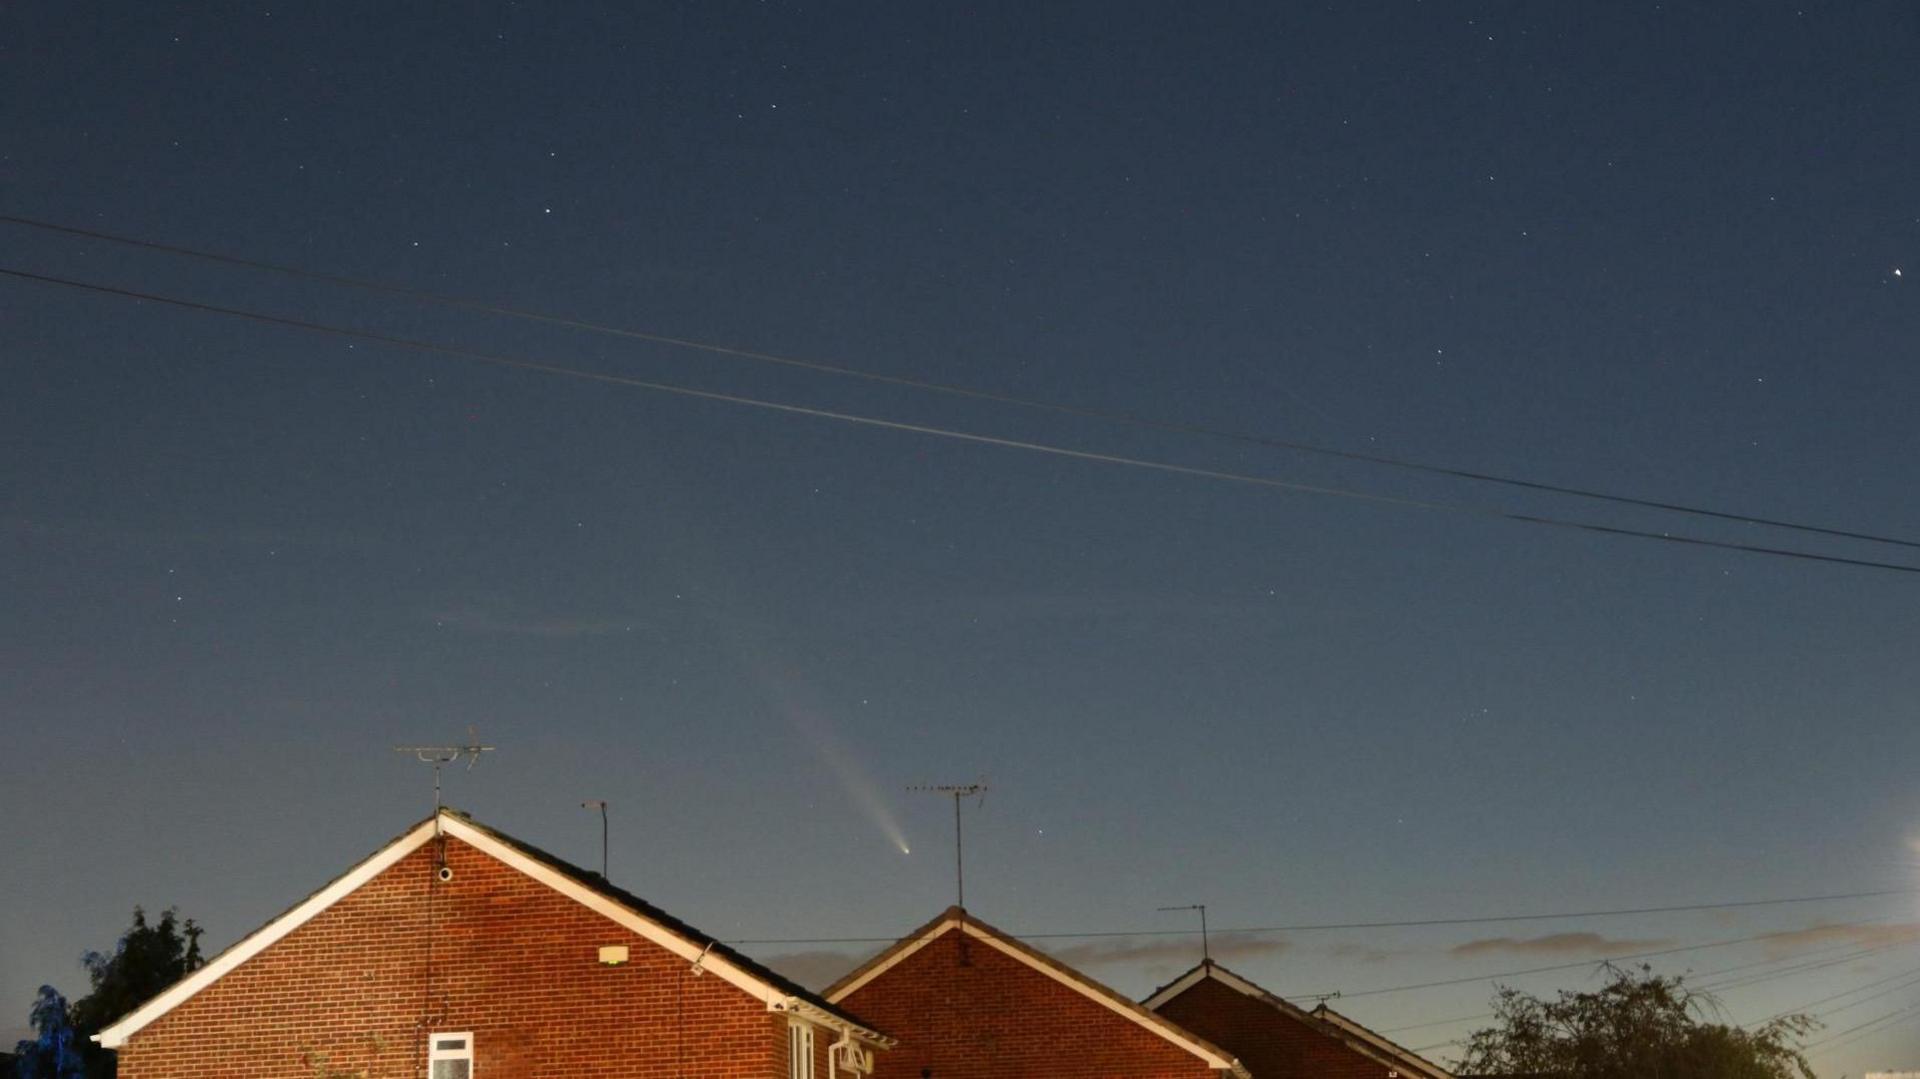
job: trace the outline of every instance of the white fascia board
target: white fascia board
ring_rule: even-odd
[[[1348,1035],[1369,1045],[1378,1053],[1390,1058],[1397,1066],[1423,1071],[1439,1079],[1455,1079],[1450,1072],[1328,1008],[1324,1012],[1314,1013],[1316,1018],[1334,1025]]]
[[[842,1016],[827,1011],[800,998],[788,998],[784,1010],[793,1017],[832,1032],[842,1032],[875,1046],[886,1049],[891,1049],[897,1046],[899,1040],[850,1021]]]
[[[1259,986],[1229,971],[1216,967],[1210,967],[1211,976],[1223,984],[1247,996],[1265,1000],[1275,1000],[1287,1003],[1283,998],[1278,997]],[[1297,1009],[1304,1013],[1305,1009]]]
[[[1037,960],[1022,948],[1013,945],[961,918],[948,918],[936,924],[852,981],[834,991],[828,999],[837,1005],[859,989],[956,927],[969,936],[984,942],[1021,963],[1124,1017],[1202,1059],[1212,1068],[1243,1073],[1238,1062],[1225,1058],[1177,1032],[1168,1021],[1090,987],[1084,979],[1072,976],[1048,963]]]
[[[452,814],[438,816],[439,832],[456,839],[577,902],[691,963],[699,959],[701,967],[763,1002],[770,1010],[793,1011],[805,1003],[718,955],[709,952],[628,907],[581,884]],[[226,951],[205,966],[93,1038],[104,1048],[118,1048],[127,1038],[288,934],[434,838],[436,821],[428,820],[387,846],[314,895]],[[830,1021],[878,1044],[889,1044],[889,1038],[834,1016]]]
[[[1192,969],[1142,1002],[1142,1006],[1157,1012],[1162,1005],[1180,995],[1206,977],[1210,968],[1204,965]]]
[[[937,924],[909,943],[901,946],[883,961],[875,964],[857,978],[834,990],[827,998],[831,1003],[838,1004],[860,988],[918,951],[953,927],[962,923],[958,918],[948,918]]]
[[[1167,1020],[1151,1013],[1140,1007],[1093,988],[1082,978],[1077,978],[1050,964],[1037,960],[1024,950],[1006,942],[970,924],[963,924],[961,929],[969,935],[984,942],[1086,998],[1100,1004],[1205,1061],[1209,1067],[1219,1070],[1241,1071],[1238,1061],[1222,1056],[1179,1031]]]
[[[1329,1009],[1317,1012],[1304,1009],[1217,965],[1202,964],[1144,1002],[1146,1007],[1155,1010],[1207,977],[1244,995],[1261,1001],[1289,1016],[1308,1023],[1318,1022],[1333,1026],[1349,1039],[1363,1043],[1355,1048],[1390,1068],[1407,1068],[1424,1072],[1441,1079],[1453,1079],[1452,1074]]]
[[[430,819],[368,858],[322,890],[218,955],[210,962],[92,1038],[104,1048],[119,1048],[127,1038],[244,962],[305,924],[318,914],[432,839],[435,824]]]
[[[1242,994],[1279,1007],[1283,1010],[1305,1016],[1308,1012],[1273,994],[1261,987],[1217,965],[1207,963],[1195,968],[1144,1002],[1144,1006],[1153,1009],[1179,995],[1202,980],[1211,979]]]
[[[1309,1009],[1303,1008],[1229,971],[1217,966],[1210,966],[1210,976],[1216,981],[1247,996],[1261,1001],[1292,1017],[1305,1021],[1311,1021],[1316,1017]]]

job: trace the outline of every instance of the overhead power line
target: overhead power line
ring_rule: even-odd
[[[1892,982],[1902,983],[1861,998],[1846,1005],[1830,1009],[1818,1014],[1823,1018],[1920,984],[1920,968],[1914,968],[1838,993],[1783,1010],[1748,1026],[1761,1026],[1792,1015],[1806,1014],[1810,1008],[1847,997]]]
[[[1216,933],[1258,933],[1427,927],[1649,915],[1818,903],[1916,894],[1913,888],[1876,891],[1781,898],[1563,912],[1544,912],[1451,918],[1261,926],[1238,929],[1215,930]],[[1114,931],[1085,934],[1037,934],[1036,939],[1051,936],[1090,937],[1109,936],[1176,935],[1190,931],[1157,930],[1144,933]]]
[[[364,278],[324,272],[15,215],[0,215],[3,223],[393,296],[418,302],[717,355],[1058,414],[1217,439],[1464,480],[1772,528],[1920,549],[1920,541],[1608,492],[1472,469],[1432,464],[1403,457],[1339,449],[1318,444],[1153,417],[1132,411],[1095,408],[892,374],[851,366],[610,325]]]
[[[1920,1003],[1880,1016],[1806,1045],[1802,1051],[1831,1051],[1865,1037],[1868,1033],[1880,1030],[1891,1021],[1920,1012]]]
[[[307,331],[374,342],[508,368],[644,389],[687,397],[902,432],[1160,472],[1400,507],[1451,512],[1472,516],[1690,546],[1912,574],[1920,572],[1920,566],[1645,530],[1455,503],[1378,494],[1346,488],[1301,483],[1268,476],[1176,464],[1152,459],[1084,450],[1054,444],[984,435],[960,430],[806,406],[534,361],[420,340],[194,301],[155,293],[0,267],[0,275],[51,285],[167,305]]]
[[[1216,935],[1451,926],[1711,911],[1844,901],[1920,894],[1916,889],[1893,889],[1782,898],[1556,912],[1539,912],[1464,917],[1332,923],[1306,923],[1214,929]],[[1197,930],[1150,929],[1146,930],[1057,931],[1015,934],[1024,940],[1120,938],[1197,935]],[[737,945],[799,945],[892,943],[895,937],[739,938],[728,942]],[[1850,927],[1874,923],[1870,922],[1844,923]]]
[[[1434,1027],[1476,1021],[1495,1017],[1499,1013],[1491,1012],[1483,1012],[1470,1015],[1453,1017],[1451,1018],[1377,1029],[1376,1033],[1384,1035]]]
[[[1305,1000],[1336,996],[1342,999],[1382,995],[1426,989],[1483,982],[1542,973],[1596,967],[1603,963],[1639,960],[1749,943],[1769,934],[1758,934],[1748,937],[1620,955],[1595,958],[1507,971],[1354,991],[1342,990],[1333,993],[1291,994],[1286,999]]]
[[[1734,982],[1712,982],[1715,978],[1760,967],[1789,963],[1794,964],[1779,973],[1799,973],[1810,959],[1844,951],[1846,954],[1839,956],[1837,961],[1850,961],[1862,955],[1888,949],[1899,945],[1887,945],[1861,949],[1856,947],[1856,942],[1848,941],[1824,948],[1767,958],[1688,975],[1702,980],[1701,988],[1710,992],[1730,987],[1740,987]],[[1877,924],[1884,924],[1887,919],[1881,919]]]
[[[1920,941],[1909,939],[1885,944],[1862,947],[1832,958],[1807,960],[1777,970],[1745,975],[1734,979],[1710,984],[1702,987],[1717,993],[1723,993],[1770,981],[1781,977],[1825,969],[1891,950],[1910,946]]]
[[[1689,972],[1686,977],[1702,979],[1699,987],[1702,992],[1715,992],[1722,988],[1711,983],[1710,979],[1726,974],[1813,955],[1829,954],[1840,949],[1853,949],[1851,942],[1796,956],[1771,958],[1702,972]],[[1854,961],[1865,956],[1891,950],[1900,944],[1853,950],[1837,958],[1814,964],[1800,964],[1764,974],[1753,981],[1742,981],[1739,985],[1754,984],[1759,980],[1774,979],[1805,973],[1816,968]],[[1381,1028],[1377,1033],[1390,1034],[1494,1018],[1497,1012],[1486,1011],[1474,1014]],[[1872,983],[1849,992],[1856,992],[1882,983]],[[1810,1004],[1790,1010],[1787,1014],[1802,1010]]]
[[[1337,993],[1289,994],[1286,999],[1297,1000],[1317,999],[1336,995],[1343,999],[1381,995],[1424,989],[1497,980],[1503,978],[1591,967],[1606,963],[1634,961],[1690,952],[1728,947],[1779,936],[1778,932],[1767,932],[1726,940],[1582,960],[1487,974],[1354,991],[1341,990]],[[1873,924],[1869,921],[1842,923],[1845,928]]]

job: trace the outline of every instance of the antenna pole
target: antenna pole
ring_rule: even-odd
[[[954,810],[956,870],[956,905],[964,909],[964,843],[961,801],[964,797],[977,795],[982,797],[988,788],[985,781],[968,784],[926,785],[908,786],[908,791],[929,792],[949,795],[953,798]]]
[[[608,802],[604,800],[589,800],[581,803],[582,807],[592,810],[597,809],[600,815],[602,826],[602,866],[601,875],[604,880],[610,879],[608,875]]]
[[[963,834],[962,828],[961,797],[957,790],[953,795],[956,841],[956,905],[964,909],[964,891]]]
[[[1175,905],[1155,908],[1161,912],[1191,910],[1198,911],[1199,916],[1203,950],[1203,963],[1211,964],[1210,951],[1206,911],[1208,907],[1204,904]]]

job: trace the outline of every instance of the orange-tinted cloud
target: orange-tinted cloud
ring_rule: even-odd
[[[831,950],[812,950],[758,957],[766,966],[809,989],[817,990],[829,985],[865,961],[874,952],[850,952]]]
[[[1499,937],[1473,940],[1451,948],[1449,953],[1456,956],[1474,956],[1492,954],[1560,955],[1585,955],[1604,956],[1655,950],[1673,944],[1669,939],[1626,939],[1608,938],[1592,932],[1569,932],[1530,938]]]
[[[1826,924],[1765,935],[1759,939],[1771,954],[1786,954],[1814,945],[1830,943],[1844,943],[1864,947],[1883,947],[1920,941],[1920,921],[1865,924]]]

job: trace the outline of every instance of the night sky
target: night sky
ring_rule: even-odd
[[[42,981],[82,995],[81,951],[110,945],[136,903],[198,918],[216,949],[250,931],[430,811],[430,771],[388,747],[479,735],[499,750],[448,781],[448,802],[567,859],[598,865],[597,797],[611,801],[613,879],[746,951],[816,980],[879,946],[791,940],[896,937],[952,901],[951,803],[906,785],[987,780],[984,805],[967,804],[968,907],[1015,934],[1190,928],[1159,906],[1205,902],[1216,929],[1596,910],[1920,889],[1920,575],[1269,487],[851,423],[401,348],[13,278],[0,279],[0,820],[0,1035],[14,1038]],[[20,0],[0,10],[0,213],[408,287],[604,325],[1016,397],[1913,541],[1919,540],[1920,13],[1911,3],[1459,3],[1175,5],[90,5]],[[4,224],[0,266],[605,374],[1028,443],[1404,499],[1920,567],[1920,550],[1554,495],[572,329]],[[1356,992],[1782,932],[1794,935],[1655,958],[1656,970],[1777,975],[1721,994],[1729,1019],[1746,1022],[1920,967],[1920,893],[1706,912],[1216,938],[1216,956],[1279,993]],[[1901,1013],[1812,1056],[1823,1076],[1920,1063],[1919,985],[1839,999],[1822,1037]],[[1492,991],[1486,981],[1341,1000],[1334,1007],[1417,1048],[1464,1034]],[[1042,942],[1136,996],[1197,960],[1198,940],[1175,936]],[[1533,992],[1597,985],[1586,967],[1508,979]]]

